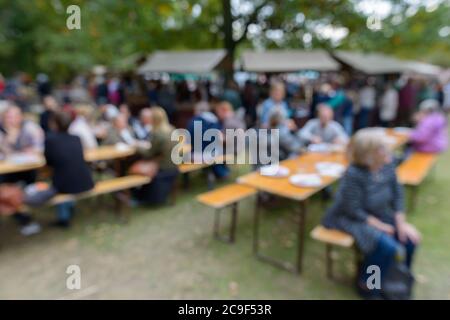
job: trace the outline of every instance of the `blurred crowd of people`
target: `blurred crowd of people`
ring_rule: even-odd
[[[410,271],[414,251],[421,239],[420,233],[406,221],[403,203],[403,191],[396,179],[393,157],[387,144],[372,127],[404,127],[409,140],[405,155],[412,151],[439,153],[448,149],[447,114],[450,109],[450,84],[441,85],[436,81],[403,77],[387,80],[368,77],[346,83],[338,78],[322,78],[318,80],[293,83],[279,78],[261,82],[246,81],[241,87],[232,79],[223,86],[207,81],[169,81],[153,80],[142,83],[116,77],[96,76],[89,80],[79,77],[69,84],[54,88],[46,75],[40,74],[33,83],[24,73],[7,81],[0,75],[0,160],[16,155],[42,155],[51,171],[50,184],[44,187],[37,182],[37,170],[31,170],[0,175],[0,188],[14,184],[25,190],[23,203],[31,207],[42,205],[58,193],[77,194],[91,190],[94,186],[94,172],[113,171],[112,163],[104,162],[88,164],[84,158],[85,150],[94,150],[102,145],[137,149],[136,154],[125,161],[116,175],[138,174],[150,177],[152,182],[133,191],[133,203],[160,204],[166,202],[173,189],[179,172],[171,157],[176,142],[170,139],[182,112],[188,118],[185,125],[191,137],[202,136],[200,147],[191,138],[191,154],[204,151],[212,141],[203,138],[206,130],[214,128],[222,132],[220,143],[226,143],[226,129],[245,129],[249,128],[278,129],[278,143],[280,160],[299,155],[307,150],[318,151],[324,148],[337,147],[342,150],[348,145],[350,165],[343,178],[332,205],[326,213],[323,223],[326,227],[340,229],[352,235],[364,256],[363,266],[375,264],[382,268],[382,278],[386,279],[386,270],[400,261]],[[40,231],[40,225],[21,207],[7,209],[5,203],[1,203],[0,211],[8,211],[18,221],[23,235],[30,235]],[[56,206],[57,219],[51,225],[68,228],[74,215],[74,202],[68,201]],[[380,291],[368,291],[366,286],[367,274],[360,273],[357,290],[365,297],[379,298]],[[230,172],[227,164],[216,164],[211,167],[215,178],[226,179]],[[144,92],[144,102],[141,108],[133,108],[129,97],[135,92]],[[201,132],[194,132],[200,123]],[[331,193],[326,187],[324,194]]]

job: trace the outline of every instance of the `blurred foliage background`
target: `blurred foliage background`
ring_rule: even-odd
[[[0,72],[9,75],[19,70],[33,73],[44,70],[56,78],[63,78],[80,71],[89,69],[95,64],[103,64],[118,69],[124,68],[126,60],[138,54],[147,54],[158,49],[180,49],[227,48],[232,57],[237,57],[243,48],[306,48],[345,49],[386,52],[402,58],[421,60],[450,67],[450,0],[191,0],[129,0],[125,1],[105,0],[0,0]],[[66,9],[71,3],[81,7],[81,30],[68,30],[66,26]],[[372,15],[378,16],[380,25],[376,30],[367,26],[367,18]]]

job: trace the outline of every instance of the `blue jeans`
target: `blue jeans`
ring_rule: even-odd
[[[343,116],[343,125],[344,129],[348,136],[351,136],[353,132],[353,115]]]
[[[59,192],[53,187],[49,187],[49,188],[32,194],[28,194],[25,196],[24,203],[35,208],[44,204]],[[63,222],[69,222],[72,216],[74,205],[74,201],[69,201],[56,205],[56,212],[58,221]]]
[[[361,129],[369,126],[370,124],[370,118],[372,111],[373,110],[369,109],[362,107],[359,113],[359,117],[358,129]]]
[[[383,233],[378,240],[376,247],[373,251],[365,256],[362,265],[359,279],[359,283],[365,286],[368,278],[371,274],[367,272],[367,268],[371,265],[377,265],[380,269],[380,279],[382,284],[388,271],[393,262],[394,262],[400,258],[405,263],[408,268],[411,268],[412,260],[415,249],[415,245],[409,240],[405,243],[401,243],[398,239]],[[375,295],[379,290],[373,289],[375,290],[371,290]]]
[[[57,205],[56,208],[57,212],[57,220],[61,222],[68,222],[71,220],[74,206],[74,202],[72,201],[68,201],[70,202],[65,202]]]

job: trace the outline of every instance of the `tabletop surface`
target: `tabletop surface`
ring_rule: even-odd
[[[101,146],[97,148],[88,150],[85,151],[85,160],[88,162],[100,161],[105,160],[110,160],[127,157],[132,155],[136,153],[136,149],[132,147],[126,148],[118,148],[112,144],[108,146]],[[45,166],[45,158],[41,155],[36,156],[36,161],[20,163],[16,163],[8,160],[4,160],[0,161],[0,174],[5,174],[25,171],[29,170],[33,170],[41,168]]]
[[[288,178],[292,175],[302,173],[317,173],[316,164],[320,162],[335,162],[347,166],[348,162],[343,152],[325,153],[315,153],[309,152],[294,158],[286,160],[280,162],[280,165],[288,168],[290,172],[288,177],[281,178],[277,177],[271,177],[263,176],[257,171],[238,177],[237,182],[254,188],[258,190],[270,193],[279,196],[294,200],[301,201],[306,199],[339,179],[339,177],[321,176],[322,182],[321,187],[310,187],[306,188],[293,185]],[[397,132],[392,129],[386,129],[386,135],[394,139],[391,147],[398,148],[404,145],[408,140],[407,135]]]
[[[280,165],[288,168],[290,172],[288,177],[271,177],[263,176],[257,171],[245,175],[238,178],[238,183],[253,187],[253,188],[273,194],[294,200],[301,201],[306,199],[315,193],[321,190],[338,179],[338,177],[322,176],[321,175],[322,183],[320,187],[301,187],[293,185],[288,178],[292,175],[302,173],[317,173],[315,165],[319,162],[333,162],[345,165],[347,164],[344,153],[307,153],[296,158],[285,160],[280,162]]]

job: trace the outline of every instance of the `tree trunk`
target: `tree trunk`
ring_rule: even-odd
[[[236,44],[233,38],[232,23],[232,18],[231,5],[230,0],[222,0],[223,16],[224,43],[224,46],[227,52],[227,57],[226,62],[224,67],[225,75],[226,79],[232,79],[233,75],[233,65],[235,56],[235,52]]]

